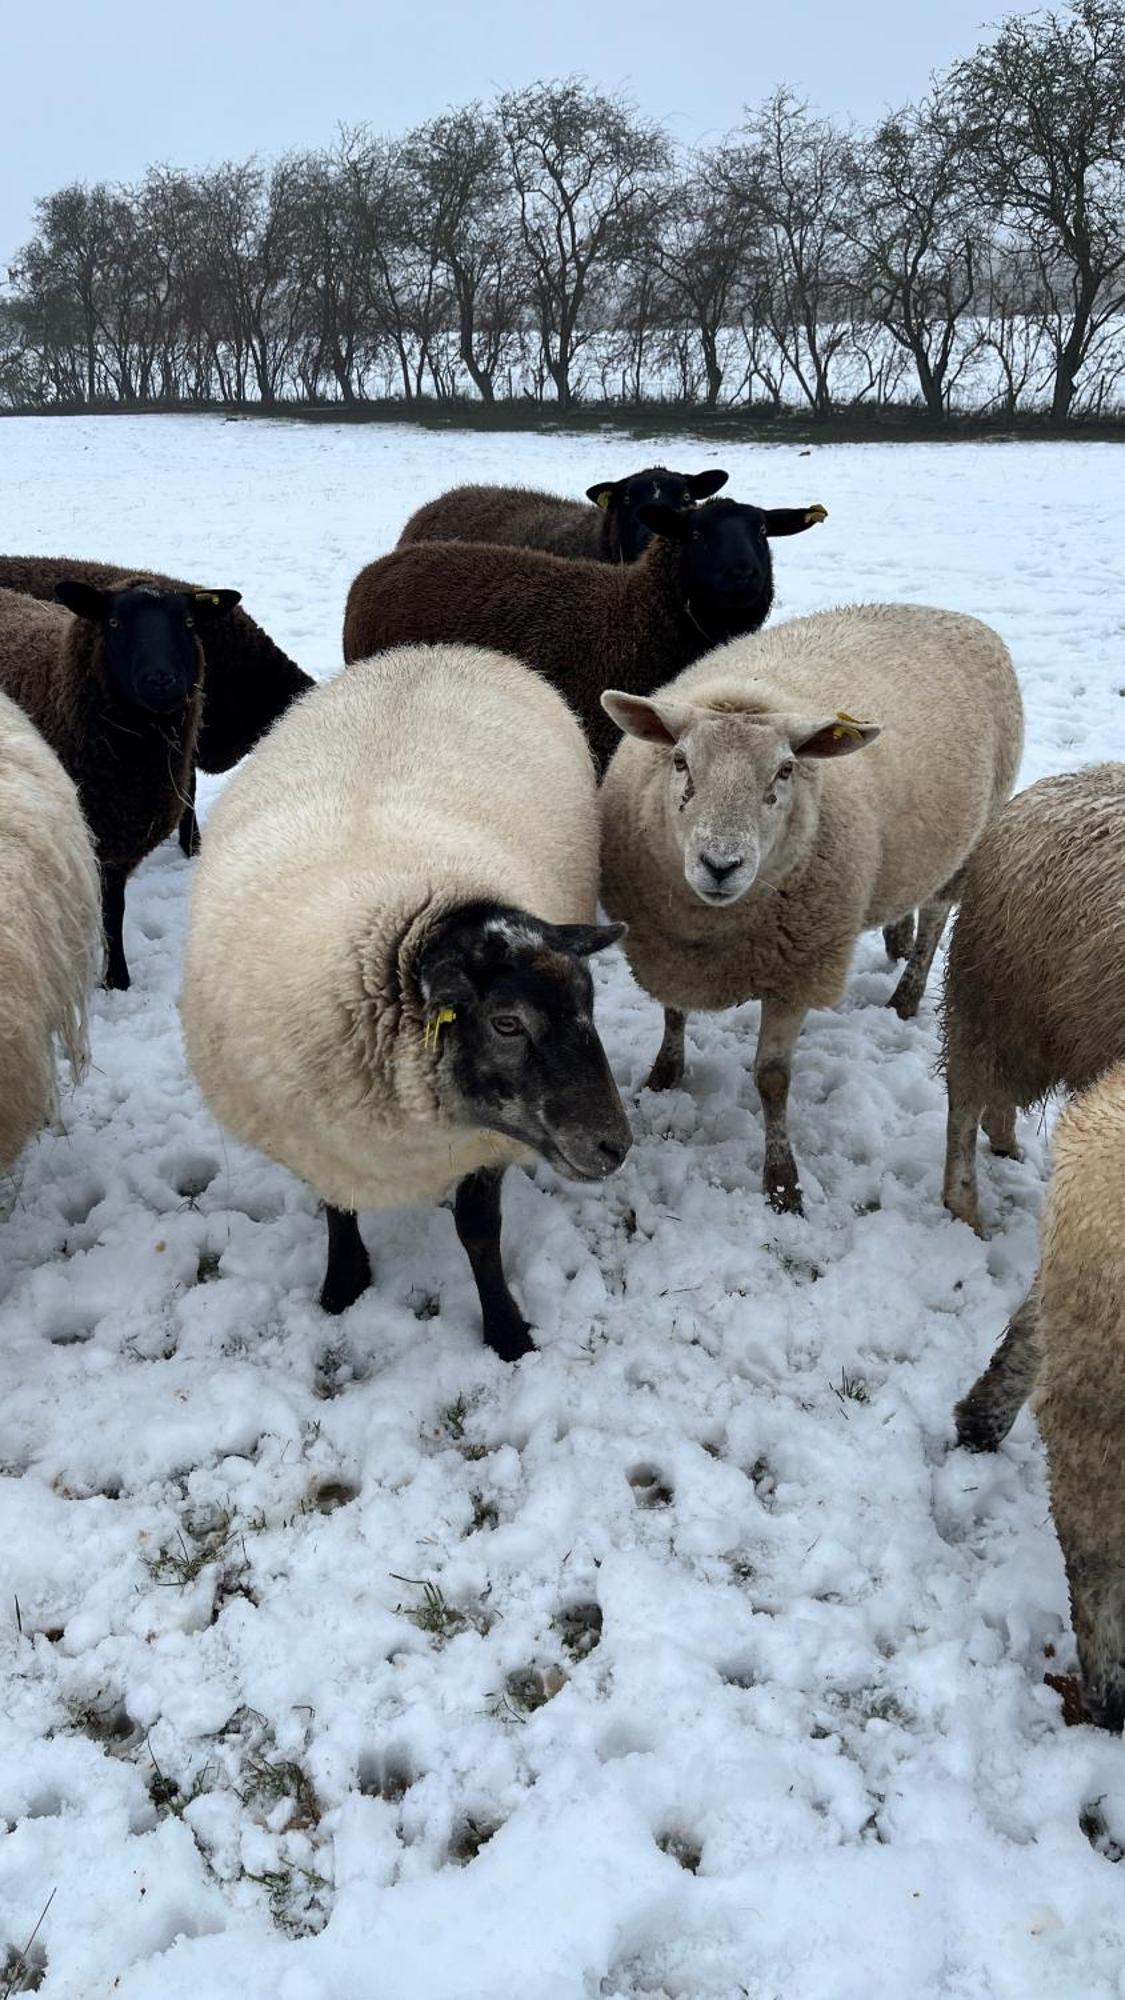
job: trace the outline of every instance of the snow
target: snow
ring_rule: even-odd
[[[935,976],[917,1024],[882,1008],[894,980],[876,936],[861,943],[845,1003],[810,1020],[797,1051],[792,1125],[809,1218],[775,1218],[762,1203],[751,1008],[691,1023],[686,1088],[659,1099],[640,1090],[660,1025],[617,953],[597,962],[602,1030],[635,1120],[634,1154],[602,1191],[512,1174],[506,1192],[506,1256],[542,1350],[512,1369],[482,1349],[471,1280],[445,1210],[367,1218],[378,1285],[339,1323],[316,1308],[324,1229],[310,1191],[219,1133],[185,1070],[175,1004],[190,866],[169,842],[133,878],[126,915],[133,990],[96,999],[93,1071],[5,1187],[0,1240],[0,1968],[41,1922],[29,1959],[44,2000],[632,2000],[641,1994],[728,2000],[1096,2000],[1125,1993],[1125,1915],[1111,1841],[1125,1842],[1125,1747],[1093,1730],[1065,1728],[1044,1672],[1070,1669],[1074,1650],[1038,1441],[1027,1413],[995,1461],[951,1450],[951,1407],[988,1355],[1033,1266],[1049,1133],[1025,1117],[1023,1163],[981,1158],[986,1243],[941,1209],[944,1097],[935,1073]],[[775,505],[824,501],[827,525],[776,548],[779,617],[859,598],[913,598],[975,612],[1000,628],[1022,672],[1030,722],[1022,780],[1125,751],[1125,497],[1111,444],[765,447],[258,422],[10,419],[0,426],[0,546],[144,563],[242,589],[250,611],[318,677],[337,669],[346,584],[422,501],[459,479],[523,479],[572,491],[650,460],[729,466],[734,493]]]

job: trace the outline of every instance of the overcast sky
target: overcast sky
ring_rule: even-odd
[[[5,9],[0,124],[0,265],[29,234],[34,198],[73,180],[130,181],[156,160],[184,167],[328,143],[341,121],[396,133],[449,106],[529,81],[581,72],[600,86],[626,89],[682,141],[714,140],[738,122],[742,109],[787,82],[825,111],[862,122],[922,91],[930,73],[975,47],[984,26],[1003,12],[1031,12],[1032,6],[964,0],[775,0],[764,8],[743,0],[598,0],[397,0],[307,0],[299,9],[275,0],[21,0]]]

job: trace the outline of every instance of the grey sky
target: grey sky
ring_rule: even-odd
[[[6,10],[3,48],[4,107],[0,125],[0,267],[29,233],[34,198],[72,180],[129,181],[156,160],[184,166],[328,143],[340,121],[397,133],[447,106],[528,81],[579,71],[601,86],[624,88],[684,142],[716,138],[738,121],[742,109],[786,81],[825,111],[863,121],[921,91],[930,72],[975,47],[983,25],[1003,11],[1032,12],[1031,5],[989,6],[989,0],[776,0],[764,9],[739,0],[652,0],[642,6],[619,0],[493,0],[486,6],[463,0],[308,0],[298,9],[273,0],[57,0],[49,7],[27,0]]]

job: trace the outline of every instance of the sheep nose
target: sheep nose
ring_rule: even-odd
[[[724,862],[703,853],[700,857],[701,864],[713,877],[716,884],[720,884],[740,867],[743,862],[743,857],[739,856],[730,861]]]
[[[623,1162],[631,1148],[631,1135],[623,1139],[605,1138],[598,1142],[597,1151],[607,1173],[615,1171]]]

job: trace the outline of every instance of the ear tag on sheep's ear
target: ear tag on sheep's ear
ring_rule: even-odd
[[[203,604],[219,605],[220,599],[215,593],[205,592],[194,592],[195,602]]]
[[[436,1054],[438,1046],[441,1029],[456,1019],[455,1009],[446,1005],[425,1021],[423,1043],[425,1049],[432,1047]]]
[[[862,729],[856,718],[844,711],[838,711],[836,715],[836,724],[832,731],[833,739],[839,741],[848,738],[858,741],[862,736]]]
[[[603,510],[608,510],[610,503],[610,493],[608,489],[603,489],[597,498],[596,505]]]

